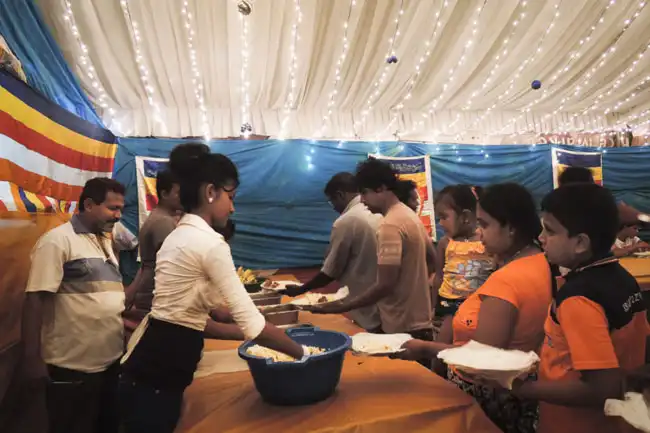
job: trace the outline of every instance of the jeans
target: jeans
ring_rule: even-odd
[[[119,366],[117,362],[106,370],[98,373],[86,373],[54,366],[48,364],[48,369],[50,380],[47,385],[46,396],[50,433],[117,433],[119,429],[119,417],[117,397],[118,374]]]
[[[119,387],[120,404],[123,433],[173,433],[180,417],[183,394],[183,390],[161,390],[135,380],[123,375],[120,380]]]

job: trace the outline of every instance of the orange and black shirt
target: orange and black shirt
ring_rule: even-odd
[[[632,370],[644,364],[646,340],[648,333],[648,324],[643,296],[635,279],[613,257],[606,257],[565,276],[564,284],[555,294],[545,325],[545,339],[541,353],[539,380],[568,381],[581,380],[581,371],[611,369]],[[614,433],[634,431],[619,418],[605,417],[602,409],[575,408],[541,403],[538,433]]]

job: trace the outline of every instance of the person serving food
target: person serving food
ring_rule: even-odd
[[[228,244],[215,229],[226,226],[230,214],[234,212],[233,201],[239,181],[237,168],[229,158],[220,154],[210,154],[207,145],[190,143],[177,146],[171,153],[169,167],[176,175],[180,185],[180,200],[186,214],[165,240],[158,252],[155,273],[155,289],[151,312],[143,321],[134,334],[122,362],[122,374],[120,384],[120,400],[125,433],[172,433],[179,419],[184,389],[190,384],[202,354],[204,338],[203,332],[212,310],[224,304],[246,338],[295,358],[302,358],[306,353],[302,347],[273,325],[267,323],[246,291],[237,275]]]
[[[361,200],[372,212],[381,213],[384,217],[377,230],[377,278],[373,285],[358,295],[340,301],[308,307],[313,313],[343,313],[376,304],[379,310],[383,333],[409,333],[412,337],[429,341],[433,340],[431,293],[429,289],[429,277],[433,272],[435,252],[426,229],[416,214],[399,200],[395,193],[398,183],[397,175],[388,163],[370,158],[358,166],[356,179],[361,192]]]

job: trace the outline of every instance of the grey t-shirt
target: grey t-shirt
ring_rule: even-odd
[[[161,209],[154,209],[150,214],[140,230],[139,243],[143,275],[144,279],[135,296],[135,305],[137,309],[150,310],[153,297],[155,268],[156,264],[156,254],[169,234],[176,228],[176,222],[174,217],[167,212]]]
[[[336,279],[343,285],[348,287],[351,297],[357,297],[372,287],[376,281],[377,275],[377,250],[376,233],[382,219],[381,215],[371,213],[364,204],[360,202],[360,197],[356,197],[348,205],[346,209],[338,219],[334,222],[330,238],[329,249],[321,271],[331,277]],[[350,312],[350,317],[360,326],[367,330],[374,330],[381,325],[379,313],[376,305],[371,305]]]

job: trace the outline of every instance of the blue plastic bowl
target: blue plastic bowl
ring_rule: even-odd
[[[312,346],[326,349],[326,353],[310,356],[305,361],[285,362],[274,362],[268,359],[250,355],[245,351],[257,343],[247,342],[241,345],[238,350],[239,356],[247,362],[256,387],[264,401],[270,404],[286,406],[304,405],[318,402],[326,399],[333,394],[339,382],[344,358],[347,351],[351,345],[351,339],[348,335],[338,332],[321,330],[317,328],[295,328],[287,331],[288,336],[301,345]]]

